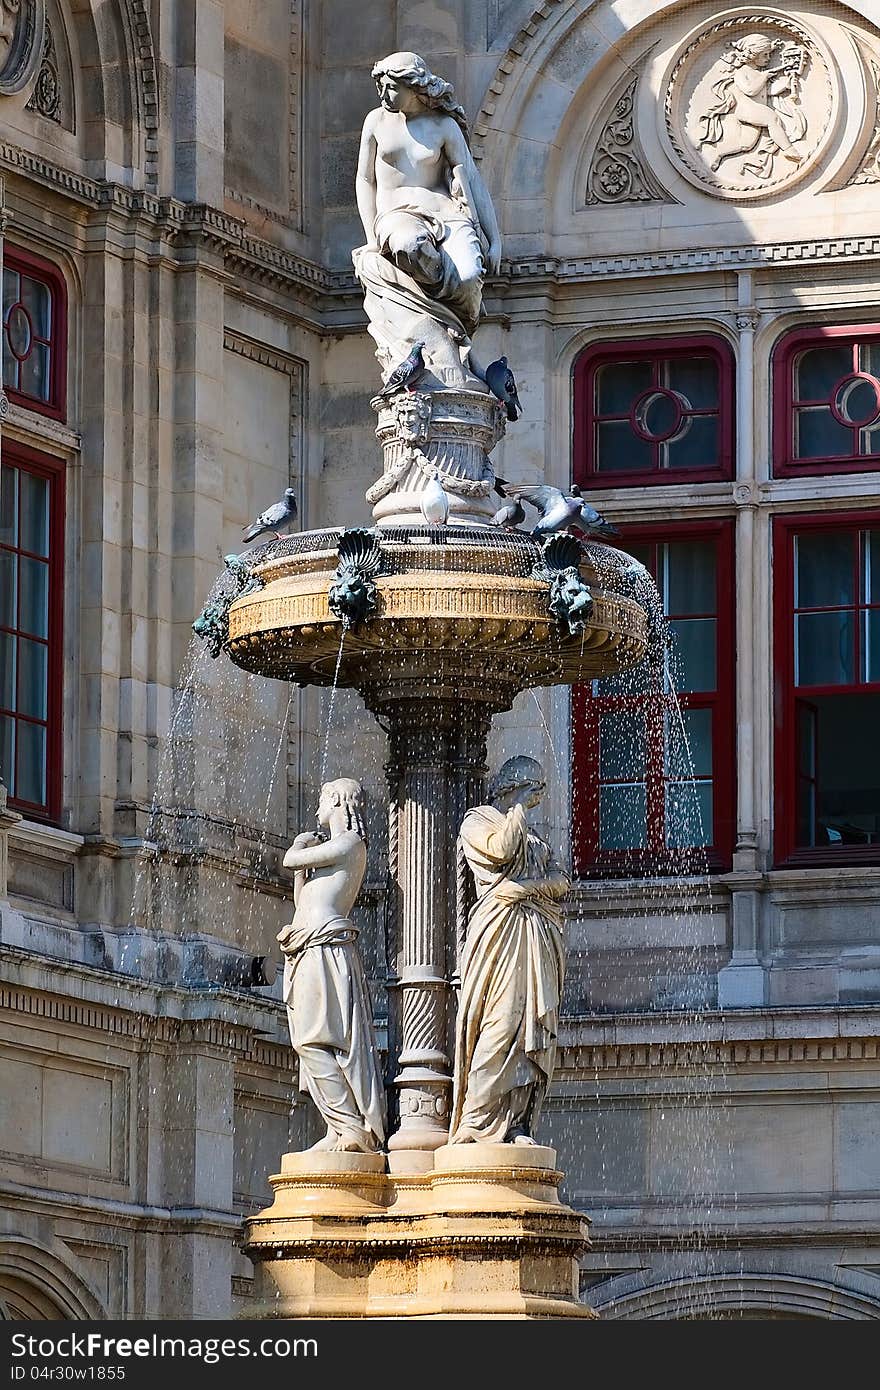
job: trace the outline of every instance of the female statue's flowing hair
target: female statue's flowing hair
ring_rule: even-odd
[[[372,70],[372,75],[377,84],[380,77],[387,76],[405,84],[415,90],[427,107],[438,110],[451,116],[460,127],[469,146],[470,142],[467,120],[463,107],[456,103],[454,89],[451,83],[432,73],[419,55],[405,51],[392,54],[376,63]]]

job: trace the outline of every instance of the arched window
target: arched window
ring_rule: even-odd
[[[65,282],[59,270],[50,263],[6,243],[3,257],[2,336],[2,373],[3,385],[10,399],[27,408],[60,420],[66,417],[66,352],[67,310]]]
[[[727,342],[714,335],[690,335],[675,338],[639,339],[594,344],[581,354],[574,368],[574,476],[581,487],[609,487],[703,481],[733,476],[733,357]]]
[[[880,326],[829,326],[800,329],[783,336],[774,351],[774,471],[777,476],[794,476],[836,472],[880,471]]]

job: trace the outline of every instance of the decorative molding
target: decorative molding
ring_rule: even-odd
[[[867,150],[857,170],[847,182],[846,186],[880,183],[880,64],[873,58],[868,58],[875,89],[875,107],[874,132]]]
[[[529,20],[517,32],[499,63],[485,93],[480,109],[472,126],[472,151],[475,159],[481,159],[483,142],[490,131],[493,117],[497,107],[497,98],[503,94],[509,76],[519,65],[535,37],[546,21],[557,9],[559,5],[571,4],[571,0],[547,0],[533,10]]]
[[[42,56],[45,25],[45,0],[0,0],[0,97],[13,95],[25,89],[32,82]]]
[[[137,53],[136,69],[138,80],[138,93],[140,109],[138,113],[139,123],[144,131],[144,169],[145,185],[148,191],[155,192],[158,186],[158,164],[160,111],[157,66],[151,26],[149,0],[125,0],[132,26]]]
[[[784,190],[802,178],[815,161],[833,127],[835,92],[831,69],[817,38],[786,14],[753,12],[736,14],[687,36],[666,78],[662,132],[688,179],[719,197],[742,201]],[[738,75],[751,74],[747,82]]]
[[[585,198],[586,205],[654,201],[673,201],[647,168],[635,128],[635,95],[639,79],[637,75],[627,79],[614,98],[610,116],[606,120],[593,150],[588,171]]]
[[[713,1039],[686,1041],[651,1042],[614,1045],[566,1044],[558,1048],[556,1069],[557,1080],[604,1072],[646,1070],[667,1073],[751,1065],[789,1065],[796,1063],[876,1062],[880,1057],[880,1037],[875,1036],[809,1039],[730,1040]]]
[[[34,90],[26,106],[26,110],[33,110],[47,119],[63,126],[65,122],[61,90],[61,81],[52,27],[47,17],[46,21],[41,63]]]

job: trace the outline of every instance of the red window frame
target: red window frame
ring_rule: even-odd
[[[46,260],[9,243],[5,243],[3,251],[3,269],[19,272],[48,286],[52,305],[52,330],[48,339],[37,339],[49,345],[49,399],[45,401],[20,391],[8,383],[3,384],[9,400],[27,409],[61,421],[66,420],[67,297],[66,281],[59,268]],[[6,332],[6,311],[4,306],[0,331]]]
[[[793,330],[780,338],[773,349],[772,360],[774,424],[773,439],[773,472],[777,477],[812,476],[820,474],[880,471],[880,456],[866,456],[855,452],[849,455],[833,455],[818,459],[801,460],[794,457],[794,412],[796,404],[819,404],[823,402],[797,402],[795,395],[795,361],[800,353],[810,347],[819,347],[828,342],[850,342],[855,350],[858,343],[867,340],[880,340],[880,325],[868,323],[864,325],[818,326]],[[855,434],[859,426],[850,426]],[[837,386],[828,399],[833,399]]]
[[[573,810],[573,844],[576,873],[582,878],[660,875],[681,870],[680,852],[665,849],[663,823],[665,778],[663,740],[663,697],[592,696],[583,684],[574,688],[572,707],[572,747],[575,794]],[[735,721],[734,652],[735,648],[734,561],[734,522],[729,518],[668,524],[627,526],[620,544],[625,550],[628,542],[654,544],[682,540],[711,540],[715,545],[716,561],[716,691],[679,693],[680,708],[710,708],[713,712],[712,737],[712,767],[714,843],[704,850],[708,869],[719,873],[731,867],[735,838]],[[599,815],[598,718],[603,711],[642,705],[646,699],[656,699],[657,713],[647,721],[650,755],[647,782],[650,845],[646,851],[602,851],[598,842]]]
[[[794,561],[796,535],[802,532],[880,529],[880,510],[784,515],[773,518],[774,614],[774,651],[776,655],[774,689],[775,756],[774,761],[774,855],[777,866],[838,866],[848,864],[872,864],[880,862],[880,846],[847,845],[806,847],[797,845],[797,703],[807,703],[810,696],[880,693],[880,682],[856,681],[847,685],[795,687]],[[855,624],[855,643],[859,642],[859,623]]]
[[[63,719],[63,628],[65,504],[65,466],[62,462],[5,438],[3,446],[2,470],[11,466],[49,480],[49,555],[47,648],[47,703],[45,720],[32,719],[17,712],[0,707],[0,712],[13,717],[16,721],[43,724],[46,728],[46,804],[32,803],[10,793],[9,805],[31,819],[55,823],[60,818],[62,799]],[[0,550],[27,555],[26,551],[0,541]],[[14,630],[4,626],[1,630],[7,633]],[[21,588],[19,584],[18,599],[20,604]]]
[[[573,367],[573,465],[575,481],[584,489],[613,488],[633,485],[646,486],[707,481],[732,478],[734,469],[735,367],[733,351],[726,339],[714,334],[694,334],[660,338],[634,338],[593,344],[579,355]],[[596,370],[610,362],[653,359],[655,376],[661,362],[670,358],[687,358],[697,354],[714,356],[719,368],[718,434],[719,444],[717,464],[703,469],[663,469],[657,468],[607,472],[597,471],[593,441],[597,417],[594,407]]]

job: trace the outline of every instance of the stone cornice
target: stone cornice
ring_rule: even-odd
[[[731,1041],[717,1039],[593,1046],[584,1044],[563,1046],[558,1049],[555,1077],[559,1080],[605,1072],[655,1071],[666,1073],[755,1065],[785,1065],[809,1063],[869,1062],[876,1066],[880,1055],[880,1036],[827,1039],[798,1038]]]

